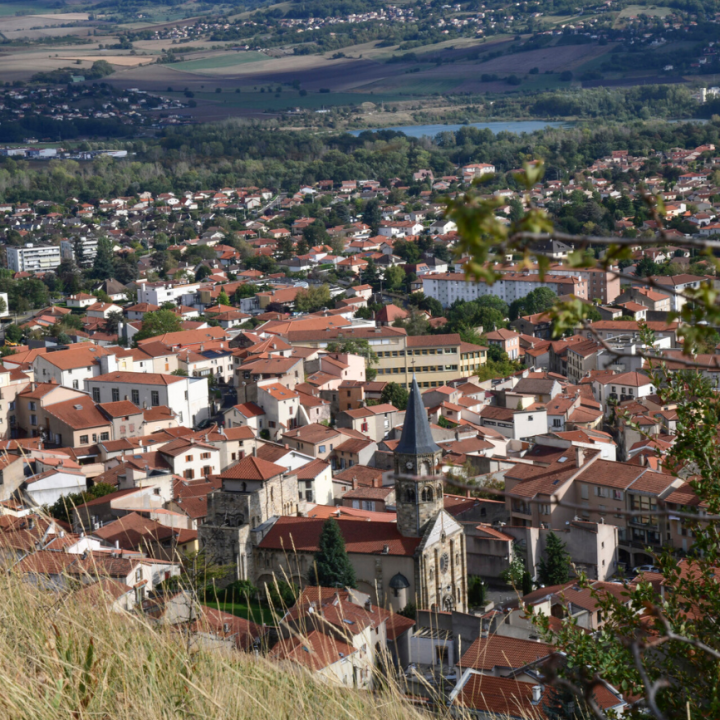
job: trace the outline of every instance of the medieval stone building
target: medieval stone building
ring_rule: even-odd
[[[209,494],[206,520],[198,529],[200,544],[214,561],[222,565],[231,565],[236,568],[236,579],[255,580],[256,572],[253,563],[253,549],[268,528],[268,521],[283,516],[297,516],[300,501],[296,474],[283,467],[254,456],[247,456],[221,474],[222,489]]]
[[[420,608],[466,611],[467,607],[467,575],[465,538],[462,526],[443,508],[443,477],[439,473],[442,452],[433,439],[417,382],[413,380],[402,436],[394,454],[397,520],[365,522],[338,520],[349,557],[355,569],[359,589],[371,595],[376,604],[400,610],[412,601]],[[283,468],[255,457],[248,457],[222,473],[222,490],[209,495],[207,521],[198,529],[202,545],[217,562],[236,566],[238,578],[249,579],[259,586],[277,579],[289,581],[301,586],[309,582],[323,522],[319,519],[302,517],[296,475]]]

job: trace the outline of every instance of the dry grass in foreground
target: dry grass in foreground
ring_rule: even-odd
[[[281,668],[263,659],[237,652],[198,648],[182,633],[165,626],[151,626],[142,616],[114,613],[105,608],[79,602],[77,597],[38,590],[11,574],[0,577],[0,718],[35,720],[42,718],[57,720],[86,718],[142,720],[177,718],[241,718],[245,720],[314,719],[353,720],[421,718],[419,713],[391,689],[374,694],[329,686],[302,672]]]

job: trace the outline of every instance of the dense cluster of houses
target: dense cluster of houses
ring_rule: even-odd
[[[427,239],[452,251],[457,230],[425,193],[412,208],[388,203],[379,182],[326,181],[287,197],[254,187],[110,199],[75,206],[76,238],[69,217],[43,211],[41,203],[2,207],[9,228],[29,239],[41,232],[59,243],[7,245],[7,262],[16,279],[45,276],[65,260],[93,264],[101,234],[111,239],[118,259],[154,240],[147,223],[161,218],[180,258],[197,245],[208,249],[158,276],[157,255],[140,253],[136,281],[105,280],[94,292],[71,293],[21,324],[28,342],[13,347],[0,366],[0,534],[8,566],[46,590],[76,593],[90,603],[108,600],[118,612],[142,612],[154,622],[192,629],[198,643],[266,654],[282,665],[300,665],[330,682],[372,689],[379,659],[395,663],[408,693],[422,697],[445,690],[450,706],[520,717],[542,707],[547,695],[540,666],[553,651],[524,613],[529,604],[558,626],[568,617],[591,633],[604,626],[598,600],[575,581],[474,607],[467,583],[476,576],[494,587],[518,558],[535,579],[552,531],[566,544],[575,572],[584,572],[599,592],[619,596],[638,567],[655,584],[654,555],[667,547],[680,556],[691,550],[693,537],[681,515],[656,515],[659,506],[705,512],[683,469],[669,462],[677,429],[677,405],[664,402],[641,354],[649,349],[666,355],[670,371],[680,368],[679,321],[669,317],[709,275],[657,275],[652,287],[620,280],[614,270],[569,269],[562,263],[573,248],[555,240],[532,249],[552,259],[548,274],[507,262],[501,283],[491,287],[465,278],[461,258],[446,263],[431,252],[408,264],[394,250]],[[411,313],[400,294],[390,295],[361,279],[371,260],[379,270],[397,267],[416,275],[410,286],[445,308],[493,294],[509,305],[541,287],[593,303],[602,319],[556,339],[548,313],[529,314],[490,332],[478,327],[482,346],[442,330],[447,319],[424,312],[433,334],[410,334],[401,322]],[[286,576],[303,590],[277,624],[241,618],[200,605],[187,589],[170,589],[186,554],[201,550],[232,570],[231,577],[263,588]],[[296,252],[315,218],[290,214],[308,195],[383,200],[377,234],[358,218],[327,230],[331,242]],[[327,519],[336,518],[358,581],[356,588],[312,588],[312,563]],[[707,147],[671,158],[688,169],[681,191],[688,205],[668,197],[666,213],[693,211],[687,220],[712,228],[717,215],[708,173],[687,168],[713,149]],[[686,254],[660,237],[655,248],[638,243],[633,260],[690,264]],[[446,493],[445,480],[462,487],[473,476],[505,489],[495,498]],[[299,311],[300,300],[332,269],[328,306],[313,312]],[[437,181],[427,169],[417,179],[453,187],[494,169],[480,163]],[[163,309],[177,316],[177,329],[143,338],[143,322]],[[517,369],[507,376],[481,380],[478,375],[498,348]],[[621,152],[594,166],[591,182],[601,194],[616,192],[598,179],[607,164],[631,167],[637,160]],[[63,521],[47,515],[46,508],[102,484],[112,492],[80,497]],[[581,188],[547,182],[532,192],[538,204]],[[606,709],[623,710],[623,695],[608,687],[596,699]],[[200,212],[196,235],[180,238],[181,216]],[[720,365],[715,354],[696,358],[716,386]],[[266,272],[245,262],[256,255],[274,259],[282,271]],[[237,231],[212,223],[226,214],[245,218]],[[655,331],[654,346],[648,349],[643,326]],[[415,619],[399,613],[416,606]]]

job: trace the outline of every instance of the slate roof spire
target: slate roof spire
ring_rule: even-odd
[[[395,450],[395,454],[410,455],[425,455],[440,452],[441,448],[433,440],[430,426],[415,375],[414,374],[407,407],[403,429],[400,441]]]

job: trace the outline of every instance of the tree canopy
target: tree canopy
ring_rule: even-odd
[[[314,578],[317,585],[325,587],[356,587],[356,578],[355,571],[346,552],[344,540],[339,525],[335,519],[331,517],[324,522],[320,536],[318,550],[315,555],[313,568]]]
[[[140,331],[134,337],[135,342],[151,337],[182,330],[182,323],[180,317],[170,310],[166,309],[161,309],[156,311],[145,313]]]

